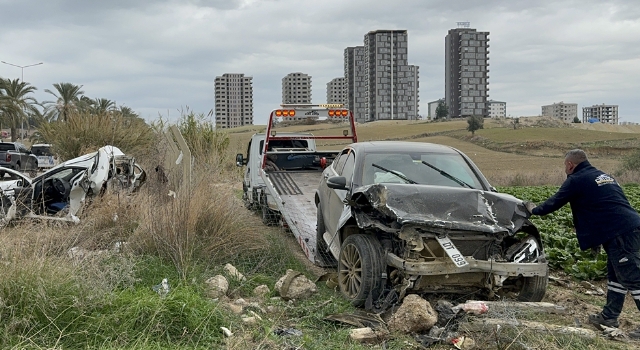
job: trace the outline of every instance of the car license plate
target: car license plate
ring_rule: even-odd
[[[438,242],[456,266],[461,267],[465,266],[469,264],[464,257],[451,241],[449,237],[443,236],[445,237],[436,237]]]

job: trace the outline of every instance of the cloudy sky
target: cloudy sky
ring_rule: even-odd
[[[640,8],[636,0],[492,0],[476,1],[438,0],[159,0],[110,0],[106,1],[68,0],[0,0],[0,60],[20,66],[44,63],[23,69],[0,63],[0,77],[13,79],[21,77],[39,89],[35,96],[40,102],[53,98],[43,91],[55,83],[68,82],[83,86],[84,94],[92,98],[107,98],[132,108],[149,121],[160,116],[176,120],[180,109],[188,108],[205,114],[214,108],[213,80],[224,73],[244,73],[254,78],[254,123],[265,124],[269,112],[281,103],[281,78],[291,72],[303,72],[312,76],[314,104],[326,102],[326,82],[343,75],[344,47],[362,45],[366,32],[381,29],[407,29],[409,36],[409,63],[420,66],[420,114],[427,115],[427,103],[444,96],[444,39],[448,30],[456,27],[456,22],[469,21],[473,29],[490,32],[490,99],[507,102],[507,114],[514,116],[540,115],[542,105],[561,101],[578,103],[580,117],[582,107],[605,103],[619,105],[621,121],[640,122]]]

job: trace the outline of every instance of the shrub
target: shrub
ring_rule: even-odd
[[[110,113],[94,114],[83,110],[83,112],[72,112],[68,117],[67,121],[42,122],[35,141],[40,142],[51,143],[53,152],[59,156],[62,161],[74,158],[87,153],[93,152],[106,145],[112,145],[121,149],[126,154],[147,155],[156,143],[156,135],[153,130],[143,119],[136,117],[126,117],[119,113]]]
[[[262,249],[265,244],[265,239],[259,228],[261,224],[258,219],[242,208],[242,204],[230,188],[229,184],[222,182],[206,170],[195,173],[195,186],[184,186],[176,192],[175,198],[168,195],[169,188],[158,190],[149,189],[145,192],[143,205],[139,206],[141,219],[141,224],[135,232],[134,243],[146,252],[157,255],[172,262],[181,277],[186,278],[197,263],[213,264],[221,262],[236,255],[239,250],[245,252]]]

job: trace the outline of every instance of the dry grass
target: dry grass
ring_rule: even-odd
[[[232,184],[216,177],[216,173],[201,171],[194,173],[194,186],[185,186],[175,190],[160,184],[153,184],[140,194],[135,215],[139,217],[139,223],[131,239],[131,243],[143,251],[160,256],[173,262],[180,275],[186,278],[196,264],[204,262],[211,264],[219,263],[236,255],[238,251],[248,252],[262,249],[265,245],[265,240],[259,229],[260,222],[247,211],[235,194]],[[175,198],[169,195],[170,191],[175,194]]]

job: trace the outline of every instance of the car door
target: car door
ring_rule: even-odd
[[[327,211],[329,216],[330,223],[326,226],[330,233],[335,234],[350,213],[350,208],[345,203],[345,199],[349,192],[353,179],[355,160],[355,153],[353,149],[348,148],[343,151],[343,155],[341,157],[342,164],[338,164],[337,175],[335,176],[341,176],[346,177],[347,189],[329,189],[329,207]]]
[[[330,208],[331,189],[327,185],[327,179],[338,175],[337,168],[343,166],[346,159],[346,152],[342,151],[334,160],[332,164],[324,170],[322,176],[318,191],[319,201],[318,207],[321,208],[322,215],[324,219],[325,227],[328,232],[333,232],[330,225],[331,221],[329,206]]]

